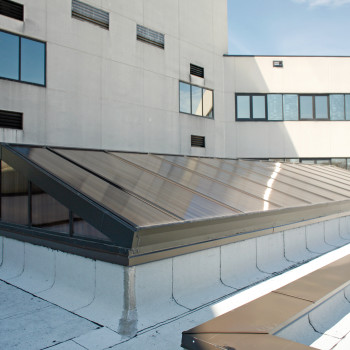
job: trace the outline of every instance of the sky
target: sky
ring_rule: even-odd
[[[313,55],[350,56],[350,0],[228,0],[229,49],[228,53],[234,55]]]

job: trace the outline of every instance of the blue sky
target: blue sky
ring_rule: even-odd
[[[228,0],[229,44],[229,54],[266,55],[338,55],[350,56],[350,0]]]

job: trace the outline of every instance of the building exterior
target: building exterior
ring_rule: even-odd
[[[347,130],[350,117],[349,57],[263,57],[227,56],[227,5],[225,0],[176,0],[131,1],[91,0],[83,2],[67,0],[48,1],[42,0],[13,2],[4,0],[0,20],[1,37],[0,108],[4,119],[12,112],[23,114],[23,120],[14,125],[3,124],[0,133],[2,142],[164,153],[238,158],[289,159],[321,159],[346,166],[348,143]],[[10,13],[13,7],[20,12],[19,18]]]

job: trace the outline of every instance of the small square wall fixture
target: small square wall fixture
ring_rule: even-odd
[[[279,61],[275,60],[277,61],[273,61],[273,67],[276,68],[283,68],[283,61]]]

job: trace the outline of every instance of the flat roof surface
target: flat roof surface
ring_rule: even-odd
[[[239,310],[241,306],[266,295],[274,290],[282,288],[291,282],[304,277],[324,266],[345,257],[349,260],[350,244],[331,252],[281,275],[272,278],[259,284],[236,293],[229,297],[216,301],[198,309],[192,310],[185,314],[144,330],[131,339],[123,338],[117,333],[105,327],[101,327],[95,323],[91,322],[57,306],[32,295],[0,280],[0,349],[20,350],[24,349],[29,350],[49,349],[56,350],[78,350],[87,349],[91,350],[106,349],[123,350],[138,349],[151,350],[158,349],[181,350],[181,334],[184,329],[188,329],[232,310]],[[261,340],[268,343],[269,339],[258,333],[258,337],[265,337]],[[348,336],[343,342],[349,341]]]

